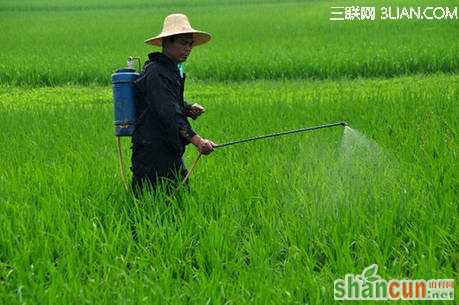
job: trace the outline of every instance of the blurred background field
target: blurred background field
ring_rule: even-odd
[[[0,2],[0,44],[2,48],[0,55],[0,83],[27,85],[86,84],[109,84],[109,76],[114,70],[124,65],[128,55],[140,56],[144,59],[153,48],[143,44],[144,40],[157,34],[162,26],[163,18],[171,12],[180,11],[188,15],[194,27],[212,32],[213,42],[196,50],[192,54],[187,70],[195,79],[227,81],[259,79],[302,78],[327,79],[365,77],[388,77],[414,73],[444,72],[455,73],[459,66],[459,49],[457,20],[425,21],[404,20],[394,21],[382,20],[354,22],[330,22],[331,6],[341,5],[380,6],[398,5],[411,6],[433,5],[432,1],[410,1],[367,2],[351,1],[346,2],[314,1],[158,1],[137,1],[128,2],[116,1],[5,1]],[[454,7],[459,1],[437,2],[444,6]]]
[[[458,21],[417,21],[329,22],[331,5],[403,6],[458,6],[458,1],[332,1],[128,1],[12,1],[0,1],[0,193],[0,304],[333,304],[333,281],[377,263],[383,279],[457,278],[457,206],[458,190],[457,134],[459,130]],[[123,190],[118,171],[114,139],[110,76],[131,55],[145,56],[152,48],[142,44],[143,40],[159,32],[165,15],[179,11],[188,14],[194,27],[213,33],[213,43],[195,49],[185,67],[188,74],[186,100],[204,104],[207,113],[191,124],[201,134],[218,143],[271,132],[346,120],[353,129],[334,128],[220,149],[201,160],[191,180],[192,192],[171,203],[161,193],[147,197],[137,206]],[[189,166],[197,153],[191,146],[184,157]],[[130,143],[125,138],[122,147],[129,167]],[[132,240],[131,227],[136,225],[139,241]]]

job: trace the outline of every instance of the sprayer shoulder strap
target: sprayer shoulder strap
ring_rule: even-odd
[[[140,124],[142,120],[143,119],[150,108],[150,106],[147,102],[147,105],[145,109],[141,114],[136,120],[135,125],[140,125]]]
[[[145,101],[145,98],[144,93],[140,94],[138,93],[140,93],[137,89],[136,98],[139,102],[140,101],[144,102],[146,106],[142,113],[136,118],[135,125],[136,126],[140,125],[142,121],[151,107],[149,103]]]
[[[137,99],[142,101],[145,102],[146,106],[144,110],[136,120],[135,125],[140,125],[140,124],[142,120],[146,115],[147,113],[151,108],[151,107],[150,103],[147,102],[145,98],[145,93],[142,89],[142,93],[137,87],[137,98],[136,96]],[[147,69],[152,63],[151,61],[149,64],[144,65],[141,78],[145,74]]]

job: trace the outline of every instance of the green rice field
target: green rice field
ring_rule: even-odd
[[[157,2],[141,0],[130,1],[128,5],[119,0],[102,1],[8,1],[0,6],[2,34],[0,38],[2,49],[0,65],[0,79],[2,83],[25,85],[90,84],[109,85],[109,75],[122,64],[129,55],[145,57],[152,47],[143,44],[144,40],[156,34],[161,28],[164,17],[171,12],[180,11],[188,15],[194,27],[207,30],[215,36],[211,44],[195,50],[186,69],[194,79],[224,81],[266,79],[333,79],[347,77],[389,77],[417,73],[429,73],[433,72],[456,73],[459,68],[459,49],[457,20],[428,21],[400,20],[349,22],[329,22],[330,7],[342,2],[312,1],[300,2],[271,1],[264,3],[260,1],[180,1],[173,6],[170,1]],[[432,5],[436,1],[391,1],[377,5]],[[449,8],[459,5],[459,1],[448,1]],[[438,6],[446,3],[437,1]]]
[[[359,274],[369,265],[378,264],[378,275],[385,279],[458,279],[458,225],[459,172],[457,135],[459,130],[459,20],[390,20],[330,22],[331,6],[459,6],[459,1],[390,1],[386,2],[274,1],[88,1],[29,0],[0,2],[0,111],[2,135],[0,141],[0,304],[391,304],[395,301],[334,301],[334,281],[349,273]],[[145,57],[152,49],[141,42],[159,32],[165,15],[174,12],[187,13],[194,27],[213,33],[212,42],[194,50],[186,66],[187,76],[186,99],[206,106],[206,113],[191,124],[200,135],[220,143],[273,132],[343,121],[350,125],[220,148],[200,160],[190,179],[191,191],[169,199],[162,193],[148,194],[136,202],[124,191],[119,172],[114,133],[110,73],[124,65],[128,55]],[[198,154],[194,147],[188,147],[184,160],[189,168]],[[125,166],[129,169],[130,139],[122,139]],[[403,304],[452,304],[456,301],[402,301]],[[138,239],[131,237],[135,227]]]

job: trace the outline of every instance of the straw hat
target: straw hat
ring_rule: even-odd
[[[162,45],[162,38],[179,34],[186,34],[193,33],[193,46],[201,45],[207,42],[211,39],[211,35],[206,32],[196,30],[192,28],[188,20],[187,16],[180,14],[171,14],[166,17],[164,21],[162,32],[158,35],[154,37],[148,39],[143,42],[151,45],[160,46]]]

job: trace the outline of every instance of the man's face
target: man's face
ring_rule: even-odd
[[[187,59],[191,52],[193,44],[193,34],[182,34],[174,36],[172,41],[168,40],[165,45],[165,50],[164,50],[171,59],[177,62],[183,62]]]

